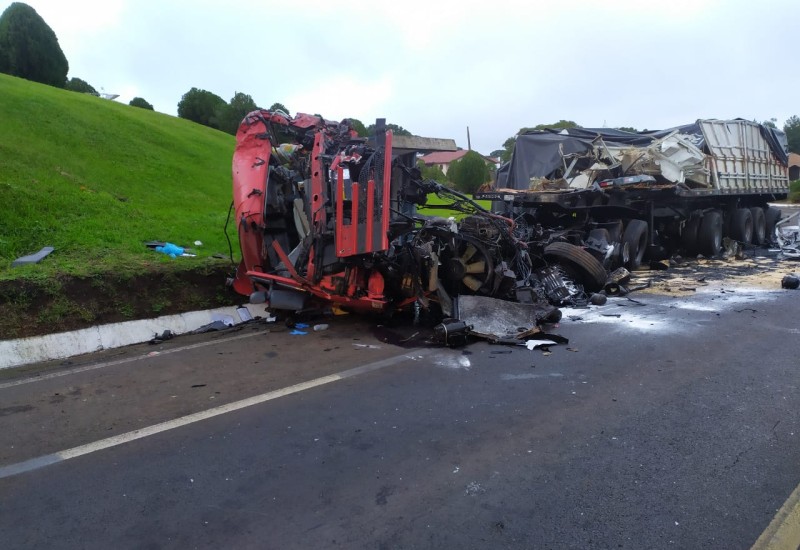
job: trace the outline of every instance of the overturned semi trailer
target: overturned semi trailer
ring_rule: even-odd
[[[476,197],[494,200],[495,210],[513,217],[523,216],[529,224],[541,227],[543,232],[570,235],[568,242],[600,251],[615,248],[605,262],[606,267],[622,266],[636,270],[645,259],[660,259],[677,252],[714,256],[720,252],[725,237],[746,244],[764,244],[774,239],[775,227],[781,212],[768,203],[786,198],[788,191],[788,143],[782,131],[745,120],[706,120],[665,130],[633,133],[618,130],[579,128],[531,132],[517,136],[511,160],[499,172],[496,188]]]

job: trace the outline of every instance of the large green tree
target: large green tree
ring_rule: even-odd
[[[69,67],[67,60],[59,45],[58,40],[54,32],[33,8],[24,3],[14,2],[0,16],[0,72],[61,88],[65,86]]]
[[[227,104],[222,98],[211,92],[193,87],[186,93],[182,97],[178,105],[177,113],[180,118],[188,119],[203,125],[218,129],[220,128],[220,122],[219,117]]]
[[[428,180],[434,180],[442,184],[447,185],[448,181],[447,177],[439,166],[437,165],[426,166],[422,160],[418,160],[417,165],[420,170],[422,178]]]
[[[785,121],[783,129],[787,137],[789,149],[792,152],[800,154],[800,117],[794,115]]]
[[[279,102],[275,102],[270,106],[269,111],[280,111],[284,113],[288,116],[292,116],[289,110],[283,104]]]
[[[510,160],[514,145],[517,136],[533,130],[544,130],[549,128],[554,129],[573,128],[580,127],[576,122],[562,119],[555,123],[549,124],[539,124],[533,127],[523,127],[514,135],[505,140],[503,144],[503,149],[504,151],[500,158],[503,162]]]
[[[490,180],[490,170],[484,157],[474,151],[469,151],[462,157],[456,161],[450,164],[447,174],[448,179],[453,182],[455,188],[464,193],[473,194],[485,183]]]
[[[247,114],[259,108],[251,96],[237,91],[228,104],[221,108],[219,116],[220,125],[219,129],[228,133],[235,135],[241,122]]]
[[[369,133],[367,129],[361,121],[357,119],[351,118],[347,120],[349,120],[352,127],[357,133],[359,137],[368,137]]]
[[[83,93],[87,93],[93,95],[98,96],[99,94],[94,87],[87,82],[79,78],[73,77],[66,82],[65,89],[76,92]]]
[[[139,97],[134,97],[129,103],[130,107],[131,106],[137,107],[149,110],[154,110],[153,105],[148,102],[143,98]]]

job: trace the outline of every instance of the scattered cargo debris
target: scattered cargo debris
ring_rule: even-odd
[[[782,256],[788,259],[796,260],[800,259],[800,212],[796,212],[788,217],[775,222],[775,236]]]
[[[38,263],[46,257],[55,250],[53,246],[45,246],[35,253],[17,258],[12,263],[12,267],[15,267],[23,265],[28,265]]]
[[[167,329],[160,334],[156,333],[152,339],[148,343],[152,345],[158,344],[173,339],[175,335],[171,330]]]
[[[222,320],[215,320],[192,331],[191,334],[201,334],[209,332],[220,331],[226,330],[232,327]]]
[[[495,342],[512,340],[514,344],[522,344],[516,336],[521,333],[530,334],[530,329],[544,322],[556,323],[561,319],[561,311],[548,303],[511,303],[486,296],[464,295],[457,298],[456,317],[471,328],[468,329],[469,334]]]
[[[195,257],[196,255],[193,250],[187,247],[177,245],[173,243],[162,241],[146,241],[145,246],[155,251],[169,256],[175,258],[179,256],[186,257]],[[196,240],[196,244],[198,241],[202,246],[202,242]]]
[[[460,347],[468,344],[468,337],[473,327],[461,320],[455,319],[444,319],[441,324],[434,326],[434,336],[440,342],[450,347]]]
[[[781,284],[782,288],[787,289],[796,289],[800,288],[800,277],[794,274],[790,274],[783,277]]]

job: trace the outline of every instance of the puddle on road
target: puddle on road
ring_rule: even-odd
[[[739,312],[758,312],[758,303],[777,299],[784,294],[779,290],[771,290],[742,286],[733,287],[727,282],[724,289],[710,285],[693,293],[689,296],[672,296],[672,301],[650,293],[652,300],[648,303],[648,296],[635,294],[637,300],[646,305],[638,305],[633,302],[626,303],[624,298],[617,298],[608,302],[606,306],[587,309],[575,308],[562,308],[562,323],[583,323],[608,324],[622,330],[630,330],[642,332],[677,333],[687,330],[697,324],[704,324],[708,320],[699,318],[693,323],[680,322],[667,318],[668,310],[684,310],[688,312],[708,313]]]

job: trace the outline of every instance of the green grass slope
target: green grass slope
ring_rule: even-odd
[[[182,119],[86,95],[58,89],[0,74],[0,280],[52,277],[56,275],[90,276],[105,272],[133,274],[200,264],[213,254],[229,252],[223,229],[231,196],[231,159],[235,142],[232,136]],[[197,239],[204,243],[197,250],[199,257],[172,259],[145,248],[144,241],[158,240],[191,246]],[[10,267],[14,259],[49,245],[57,250],[36,266]],[[235,223],[229,232],[235,240]]]
[[[800,180],[790,182],[790,191],[788,199],[790,203],[800,203]]]

